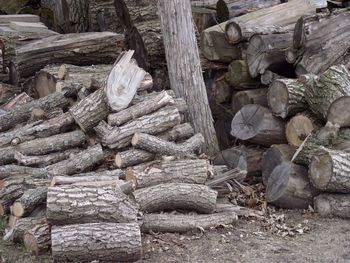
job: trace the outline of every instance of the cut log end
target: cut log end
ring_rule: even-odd
[[[288,186],[289,178],[289,171],[291,168],[291,163],[284,162],[284,166],[280,165],[275,168],[268,181],[266,193],[266,198],[267,202],[273,203],[283,196],[283,195],[285,191]]]
[[[288,113],[287,111],[289,99],[288,90],[286,85],[283,81],[275,80],[270,86],[269,88],[268,103],[271,108],[271,109],[275,115],[284,118],[286,117]]]
[[[327,216],[332,214],[332,210],[331,205],[329,201],[325,196],[321,194],[321,195],[318,196],[314,198],[314,205],[316,212],[320,214],[322,216]]]
[[[328,152],[319,152],[316,156],[315,154],[311,160],[311,161],[309,169],[309,176],[311,181],[316,188],[321,189],[325,189],[329,183],[332,177],[333,173],[333,166],[332,159]]]
[[[286,136],[289,144],[296,147],[299,147],[310,133],[314,130],[314,125],[312,121],[307,116],[301,115],[297,115],[290,120],[286,126]]]
[[[267,49],[264,40],[259,36],[261,35],[254,35],[249,41],[249,45],[247,51],[248,56],[247,57],[248,68],[249,72],[252,77],[256,77],[260,74],[264,73],[265,72],[260,72],[260,65],[263,61],[265,56],[265,50]]]
[[[38,248],[37,240],[32,234],[28,233],[24,235],[24,243],[27,249],[28,249],[34,253],[37,254],[39,254],[39,246]]]
[[[135,133],[133,137],[132,138],[131,143],[133,146],[138,145],[139,140],[140,136],[140,134],[139,133]]]
[[[22,217],[24,213],[24,209],[21,203],[19,202],[15,202],[12,207],[12,214],[17,217]]]
[[[225,29],[227,38],[229,43],[232,44],[236,44],[240,42],[242,38],[242,34],[241,29],[236,23],[232,22],[227,24]]]
[[[341,128],[342,127],[350,126],[350,113],[349,109],[350,101],[350,96],[343,96],[345,97],[341,97],[333,102],[330,107],[328,111],[327,120],[328,121],[334,124],[338,124]]]

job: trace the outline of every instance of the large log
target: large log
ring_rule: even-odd
[[[324,193],[326,194],[321,194],[314,198],[314,206],[317,213],[322,216],[327,217],[338,217],[348,219],[350,218],[350,207],[349,205],[350,201],[350,197],[349,195],[339,194],[328,194]]]
[[[161,162],[159,166],[152,167],[148,167],[142,171],[139,171],[131,169],[126,171],[126,179],[135,182],[137,188],[141,188],[148,187],[165,183],[179,183],[200,184],[204,184],[207,179],[209,170],[209,165],[207,161],[198,159],[198,160],[165,161]]]
[[[67,106],[68,102],[66,98],[60,93],[54,93],[50,95],[40,99],[36,100],[23,104],[21,104],[9,110],[5,113],[1,115],[0,122],[0,131],[5,131],[15,126],[16,124],[27,121],[31,117],[31,113],[34,108],[40,108],[45,111],[50,109],[57,108],[63,108]]]
[[[85,224],[62,226],[53,226],[51,230],[52,248],[52,255],[55,261],[60,262],[74,261],[75,262],[89,262],[98,260],[104,262],[134,262],[141,259],[142,249],[140,226],[136,223],[122,223],[118,224],[114,223],[93,223],[89,224]]]
[[[127,123],[122,126],[118,127],[112,127],[102,122],[95,129],[98,135],[101,139],[103,145],[107,146],[110,148],[122,148],[130,144],[133,135],[137,132],[141,132],[151,134],[155,134],[160,133],[169,129],[180,123],[181,119],[179,112],[177,108],[173,106],[166,106],[151,114],[140,117]]]
[[[273,144],[282,144],[286,142],[285,133],[285,127],[284,122],[280,119],[274,116],[270,110],[264,107],[257,105],[252,104],[248,104],[243,107],[235,116],[232,121],[231,126],[231,135],[241,140],[247,140],[252,143],[254,143],[265,146],[269,146]]]
[[[350,180],[349,171],[350,153],[344,151],[336,150],[332,150],[322,147],[320,147],[314,154],[311,160],[309,167],[309,176],[311,181],[315,187],[321,190],[329,192],[344,193],[350,193]]]
[[[263,155],[262,162],[262,178],[264,185],[267,185],[268,181],[268,179],[271,175],[275,167],[286,161],[291,161],[295,151],[294,147],[291,146],[287,144],[275,144],[277,145],[273,145],[268,149],[266,151]]]
[[[53,36],[31,42],[23,46],[16,49],[16,55],[12,61],[15,68],[15,73],[19,79],[31,76],[37,71],[49,64],[58,63],[66,63],[80,65],[88,65],[100,63],[104,64],[114,62],[122,50],[123,46],[124,36],[110,32],[94,32],[90,33],[70,34]]]
[[[313,197],[319,192],[314,188],[313,188],[308,178],[308,172],[306,168],[302,166],[296,165],[290,162],[284,162],[277,166],[276,166],[268,180],[266,191],[266,198],[267,202],[271,203],[279,207],[291,209],[299,208],[300,209],[306,209],[313,204]]]
[[[305,98],[312,112],[316,114],[319,117],[334,124],[338,125],[341,127],[345,127],[350,125],[350,113],[348,110],[348,105],[350,98],[350,72],[342,65],[331,67],[321,75],[317,76],[312,74],[300,76],[300,79],[307,84],[305,91]]]
[[[290,119],[287,124],[286,127],[286,137],[289,144],[295,147],[299,147],[303,142],[306,138],[307,136],[311,134],[313,130],[317,127],[313,120],[311,118],[304,114],[298,114]]]
[[[255,104],[267,107],[268,105],[267,97],[268,89],[264,88],[259,88],[261,89],[251,89],[234,92],[232,96],[232,100],[231,105],[232,113],[235,114],[244,106],[250,104]]]
[[[293,33],[285,33],[283,34],[255,35],[250,38],[246,53],[247,54],[246,58],[249,72],[252,77],[256,77],[264,73],[268,69],[279,69],[285,62],[285,50],[292,46],[293,37]]]
[[[45,138],[41,138],[30,141],[25,142],[20,144],[16,146],[10,146],[0,149],[0,152],[3,158],[0,160],[0,164],[4,164],[9,163],[15,161],[15,151],[25,154],[40,155],[50,153],[52,152],[65,150],[71,147],[75,147],[79,146],[85,142],[85,135],[81,130],[77,130],[72,132],[61,134],[55,135]]]
[[[165,210],[174,210],[179,209],[196,211],[202,213],[212,213],[215,208],[217,196],[217,192],[204,185],[180,183],[168,183],[140,189],[134,192],[135,199],[140,205],[140,210],[147,212],[155,212]]]
[[[24,236],[26,232],[36,226],[36,225],[45,223],[46,219],[43,217],[27,217],[25,218],[21,218],[16,221],[15,224],[4,237],[4,240],[9,240],[15,243],[23,243],[24,239]]]
[[[28,216],[36,207],[41,205],[41,204],[46,202],[47,194],[47,187],[41,187],[34,189],[30,189],[24,192],[22,196],[14,202],[14,203],[11,208],[12,215],[13,215],[19,218],[22,217]]]
[[[212,116],[209,105],[199,57],[198,47],[196,42],[194,26],[192,20],[190,1],[167,1],[163,0],[158,3],[160,16],[168,69],[169,69],[169,76],[171,87],[175,92],[178,97],[182,97],[187,102],[189,116],[196,133],[201,133],[205,139],[203,149],[208,155],[215,155],[219,148]]]
[[[297,80],[293,79],[278,79],[273,81],[269,88],[267,97],[269,105],[274,115],[284,118],[291,116],[306,109],[307,107],[307,103],[305,97],[305,85]]]
[[[200,149],[204,143],[204,137],[200,133],[196,134],[184,142],[180,144],[175,143],[166,141],[159,138],[155,136],[144,133],[136,133],[133,137],[131,142],[133,146],[150,152],[162,155],[186,156],[190,156]]]
[[[24,236],[24,244],[26,248],[38,255],[46,253],[50,248],[51,246],[51,234],[50,227],[49,225],[44,223],[45,224],[40,224],[35,226],[27,231]]]
[[[342,61],[346,55],[350,46],[349,42],[350,38],[350,33],[347,27],[350,21],[350,10],[345,9],[328,13],[323,13],[307,17],[301,17],[295,25],[294,34],[294,49],[298,50],[298,54],[301,54],[296,63],[296,72],[298,75],[308,73],[318,74],[322,73],[329,68],[329,67]]]
[[[80,223],[111,222],[119,223],[126,222],[132,222],[136,220],[138,210],[135,203],[117,187],[82,186],[74,185],[65,185],[61,186],[49,187],[47,197],[47,219],[50,224],[57,225],[62,225]]]

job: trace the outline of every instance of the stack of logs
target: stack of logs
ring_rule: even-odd
[[[205,138],[200,134],[195,134],[191,124],[184,122],[187,106],[184,100],[176,97],[173,91],[148,92],[152,87],[152,77],[137,65],[132,58],[133,50],[121,54],[114,65],[76,66],[68,64],[47,66],[35,74],[27,91],[32,97],[24,93],[17,95],[21,88],[7,84],[1,84],[0,147],[0,215],[9,217],[8,229],[4,239],[24,244],[37,254],[46,253],[50,248],[54,259],[61,262],[72,261],[83,262],[92,260],[115,261],[135,261],[141,258],[141,232],[159,231],[182,232],[198,229],[206,229],[224,224],[230,224],[237,219],[237,207],[231,204],[217,204],[217,198],[227,193],[226,183],[231,181],[242,182],[246,174],[245,170],[210,165],[205,156],[199,156]],[[159,212],[178,210],[176,214]]]
[[[230,63],[226,71],[219,73],[210,89],[216,105],[233,115],[230,119],[232,139],[239,139],[240,145],[223,151],[214,160],[214,164],[225,164],[231,168],[237,167],[247,170],[248,179],[262,175],[262,180],[266,187],[266,197],[268,202],[283,208],[307,208],[314,203],[314,199],[320,192],[349,193],[349,185],[348,164],[350,160],[349,149],[350,105],[348,101],[350,97],[350,57],[348,51],[350,47],[350,34],[348,27],[350,20],[350,11],[329,3],[322,1],[293,0],[284,3],[261,9],[233,18],[218,25],[205,29],[201,36],[201,49],[204,56],[214,62]],[[315,199],[315,209],[322,214],[350,217],[348,210],[350,198],[346,195],[322,194]]]

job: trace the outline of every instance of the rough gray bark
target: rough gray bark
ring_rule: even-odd
[[[316,212],[320,215],[326,217],[338,217],[347,219],[350,218],[350,207],[349,205],[350,201],[350,197],[349,195],[339,194],[325,194],[327,193],[319,195],[314,199],[314,204]]]
[[[309,167],[309,176],[312,183],[315,187],[321,190],[329,192],[342,193],[350,193],[350,178],[349,174],[350,160],[350,153],[344,151],[336,150],[332,150],[322,147],[318,148],[312,158]]]
[[[285,130],[285,123],[280,119],[272,115],[272,112],[267,108],[257,105],[252,104],[248,104],[243,107],[235,116],[232,121],[231,126],[231,135],[241,140],[248,140],[249,142],[254,143],[265,146],[269,146],[273,144],[277,144],[286,143]]]
[[[308,116],[304,114],[298,114],[290,119],[287,124],[286,127],[286,137],[289,144],[295,147],[299,147],[301,145],[308,135],[310,135],[315,128],[317,127],[313,120]]]
[[[307,103],[305,98],[306,86],[298,80],[292,79],[277,79],[269,86],[267,98],[268,98],[268,103],[274,115],[284,118],[291,116],[306,109],[307,107]]]
[[[130,169],[131,170],[126,171],[126,179],[135,182],[137,188],[142,188],[161,184],[166,183],[179,183],[200,184],[204,184],[207,179],[209,171],[209,165],[207,160],[191,160],[169,161],[165,161],[161,162],[159,166],[157,165],[149,167],[141,171],[134,170]]]
[[[264,88],[259,88],[261,89],[252,89],[244,90],[236,92],[233,93],[231,105],[232,113],[235,114],[244,106],[248,104],[255,104],[267,107],[268,105],[267,97],[268,89]]]
[[[307,209],[313,202],[313,197],[319,193],[311,184],[308,177],[308,172],[306,168],[302,166],[296,165],[290,162],[284,162],[279,165],[275,167],[271,175],[268,180],[266,191],[266,198],[267,202],[271,203],[279,207],[291,209],[299,208],[300,209]]]
[[[61,225],[83,223],[108,222],[120,223],[127,222],[132,222],[136,220],[138,209],[137,205],[117,187],[82,186],[74,185],[65,185],[61,186],[49,187],[47,198],[47,219],[50,224],[57,225]]]
[[[217,196],[217,192],[211,189],[207,186],[195,184],[175,183],[169,183],[149,187],[137,190],[134,193],[135,199],[140,205],[140,210],[147,212],[154,212],[166,210],[172,210],[181,209],[195,211],[202,213],[212,213],[215,208]]]
[[[47,172],[43,169],[29,167],[16,165],[3,165],[1,166],[0,167],[0,180],[4,179],[17,176],[26,176],[28,175],[32,177],[39,178],[46,178],[47,176]]]
[[[9,232],[9,233],[4,236],[4,240],[10,240],[15,243],[23,243],[24,240],[24,236],[26,232],[36,226],[36,225],[45,223],[46,219],[47,218],[41,217],[25,217],[27,218],[22,218],[18,219],[13,227]]]
[[[96,31],[102,32],[103,31],[110,31],[119,33],[123,33],[122,23],[121,22],[117,15],[117,10],[115,10],[114,1],[112,0],[89,0],[89,31],[95,32]]]
[[[20,198],[15,201],[11,208],[11,211],[13,215],[20,218],[20,217],[24,217],[30,215],[31,212],[37,207],[46,202],[47,194],[47,187],[38,187],[40,188],[26,190]]]
[[[189,123],[183,123],[173,127],[173,128],[163,133],[157,134],[157,137],[164,140],[171,141],[179,141],[187,139],[192,136],[194,135],[194,131],[192,127]]]
[[[53,226],[51,231],[52,247],[52,255],[55,261],[60,262],[74,261],[77,262],[89,262],[97,260],[104,262],[115,262],[116,260],[122,262],[134,262],[141,259],[142,249],[140,228],[137,223],[122,223],[118,224],[114,223],[92,223],[90,224],[82,224],[63,226]]]
[[[45,111],[50,109],[57,108],[63,108],[67,106],[68,102],[66,98],[60,93],[55,93],[50,95],[43,98],[19,105],[9,110],[5,113],[1,115],[0,122],[0,131],[5,131],[15,126],[16,124],[27,121],[31,117],[31,113],[34,108],[40,108]]]
[[[205,137],[204,151],[210,155],[214,155],[219,149],[207,96],[201,68],[199,56],[192,19],[190,1],[167,1],[163,0],[159,2],[159,11],[161,19],[161,24],[167,61],[169,72],[170,83],[177,96],[184,98],[189,108],[189,115],[196,133],[200,133]]]
[[[263,155],[262,160],[262,178],[264,185],[267,185],[268,181],[268,179],[271,175],[275,167],[286,161],[291,161],[293,156],[295,152],[295,148],[287,144],[275,144],[277,145],[273,145],[268,149],[266,151]]]
[[[51,234],[50,227],[48,224],[44,223],[45,224],[40,224],[35,226],[27,231],[24,236],[24,243],[26,247],[27,248],[31,251],[38,255],[46,253],[50,248],[51,246]]]
[[[152,153],[143,150],[133,149],[128,149],[128,150],[121,152],[120,152],[116,154],[114,164],[119,168],[124,168],[140,164],[148,161],[152,161],[154,159],[155,155]]]
[[[204,142],[203,136],[199,133],[193,136],[184,142],[180,144],[175,143],[166,141],[159,138],[155,136],[144,133],[136,133],[133,137],[131,142],[133,146],[153,153],[164,155],[185,156],[189,156],[193,155],[196,151],[200,149]]]

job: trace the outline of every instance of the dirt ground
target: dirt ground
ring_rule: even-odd
[[[143,258],[141,262],[147,263],[180,262],[202,263],[225,262],[250,263],[255,262],[262,263],[315,262],[319,263],[326,262],[350,262],[350,221],[339,219],[327,219],[321,218],[316,215],[306,215],[298,211],[287,211],[283,210],[276,213],[285,216],[284,225],[289,226],[300,226],[292,237],[288,235],[283,237],[281,233],[277,233],[260,220],[248,219],[241,219],[234,225],[203,232],[199,231],[183,235],[177,234],[151,234],[143,236]],[[48,257],[35,258],[27,253],[23,247],[16,248],[0,243],[1,262],[17,263],[52,262]],[[302,229],[304,234],[296,233]]]

